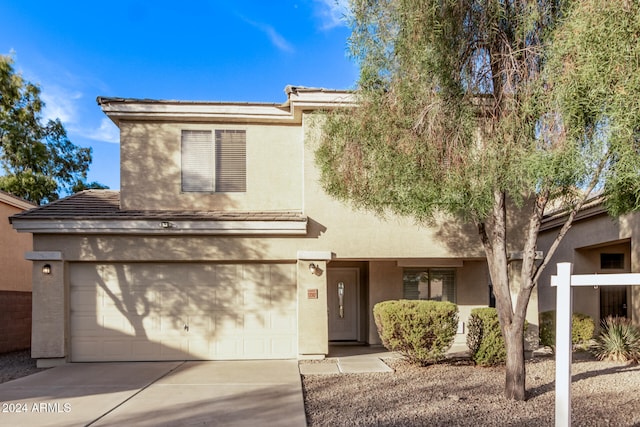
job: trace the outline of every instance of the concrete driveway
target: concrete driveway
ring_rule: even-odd
[[[230,426],[305,426],[306,422],[298,363],[294,360],[280,361],[169,362],[95,363],[72,363],[0,385],[0,425],[23,426],[120,426],[125,425],[148,426],[207,426],[211,425]]]

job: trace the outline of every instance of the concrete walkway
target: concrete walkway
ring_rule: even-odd
[[[381,360],[398,356],[381,347],[355,346],[331,346],[329,354],[326,359],[317,361],[300,361],[299,366],[300,374],[305,375],[339,374],[345,373],[394,372],[391,368]]]
[[[0,425],[37,427],[42,426],[181,426],[200,425],[249,426],[306,426],[306,420],[298,364],[296,360],[276,361],[101,363],[68,364],[0,385]]]
[[[377,373],[394,372],[383,360],[397,358],[401,358],[398,354],[391,352],[380,346],[338,345],[331,345],[329,349],[329,354],[326,359],[317,361],[299,361],[299,369],[301,375],[311,375],[361,373]],[[454,344],[446,355],[453,358],[464,357],[469,353],[465,344]]]

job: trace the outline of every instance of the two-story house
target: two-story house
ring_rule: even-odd
[[[490,279],[476,229],[445,218],[429,228],[400,217],[381,218],[332,199],[321,188],[313,156],[320,130],[318,111],[354,104],[350,92],[287,86],[285,104],[164,101],[112,98],[98,98],[102,110],[121,130],[121,191],[88,190],[12,218],[16,230],[34,233],[34,251],[27,255],[34,263],[34,324],[32,354],[42,365],[68,361],[111,361],[197,359],[212,360],[322,357],[328,353],[329,342],[380,343],[371,310],[378,301],[403,298],[449,300],[459,305],[460,321],[457,342],[464,343],[468,316],[471,308],[490,305]],[[537,325],[537,303],[535,294],[530,305],[529,323]]]

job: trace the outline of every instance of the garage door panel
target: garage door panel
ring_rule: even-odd
[[[276,337],[271,338],[271,353],[274,358],[287,358],[289,354],[295,353],[297,350],[293,341],[288,336]]]
[[[274,330],[278,331],[291,333],[295,333],[296,329],[296,311],[287,313],[276,312],[270,314],[271,328]]]
[[[76,360],[89,361],[96,361],[102,358],[102,340],[97,338],[87,338],[83,339],[73,339],[71,345],[71,353]]]
[[[217,285],[215,289],[214,294],[214,303],[217,310],[229,309],[233,311],[237,310],[238,307],[243,305],[243,292],[241,289],[221,286]]]
[[[120,316],[119,317],[109,316],[103,316],[99,318],[98,322],[102,327],[102,336],[106,338],[126,336],[135,336],[136,332],[132,326],[127,320]]]
[[[132,346],[133,342],[130,340],[121,339],[115,340],[107,340],[109,339],[103,341],[103,353],[106,357],[116,359],[121,359],[129,356],[132,352]]]
[[[92,306],[95,306],[97,299],[102,297],[98,296],[95,289],[83,290],[85,289],[78,289],[71,293],[70,304],[76,311],[81,312],[93,312]]]
[[[263,355],[268,353],[269,343],[269,339],[262,336],[247,336],[243,341],[244,351],[245,355],[249,358],[259,358]]]
[[[219,314],[215,316],[215,322],[214,331],[218,333],[242,333],[244,326],[244,319],[242,314],[229,312],[225,314]]]
[[[73,263],[71,267],[71,352],[73,361],[114,360],[149,360],[294,358],[297,352],[295,265],[277,265],[157,264],[148,263],[128,264],[107,264]]]
[[[243,339],[236,335],[221,335],[216,337],[213,347],[214,357],[216,359],[232,359],[243,358]]]
[[[74,327],[76,336],[85,337],[101,336],[103,331],[102,325],[97,322],[95,315],[88,315],[76,313],[73,318],[74,318]]]
[[[278,286],[270,288],[269,303],[269,307],[275,307],[282,310],[296,310],[296,298],[297,298],[295,286]]]
[[[160,351],[160,343],[147,340],[136,340],[132,342],[132,348],[133,360],[153,360]]]
[[[268,289],[263,288],[256,290],[244,290],[242,294],[243,298],[243,306],[245,310],[258,310],[262,308],[270,306],[270,293]]]

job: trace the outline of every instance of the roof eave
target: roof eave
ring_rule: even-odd
[[[98,97],[97,102],[105,113],[118,127],[121,121],[172,121],[244,123],[269,123],[292,124],[301,123],[302,112],[352,106],[356,104],[355,93],[348,91],[298,87],[287,87],[286,91],[288,98],[284,104],[264,103],[191,101],[160,100]]]
[[[307,219],[302,220],[278,221],[246,221],[180,220],[162,221],[149,219],[141,220],[113,219],[109,220],[83,219],[27,219],[13,218],[13,227],[19,232],[38,234],[112,234],[177,235],[303,235],[307,233]]]

